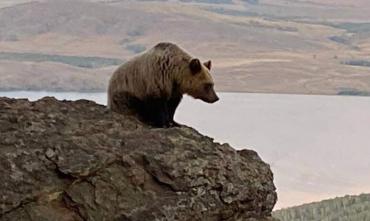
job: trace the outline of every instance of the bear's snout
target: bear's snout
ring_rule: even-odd
[[[214,103],[218,101],[219,99],[219,98],[216,93],[212,90],[212,91],[209,96],[208,95],[205,99],[201,99],[204,101],[208,103]]]
[[[210,101],[210,103],[214,103],[218,101],[219,99],[219,98],[216,94],[215,98]]]
[[[218,101],[219,99],[219,98],[216,93],[214,89],[211,91],[211,103],[214,103]]]

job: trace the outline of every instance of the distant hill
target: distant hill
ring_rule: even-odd
[[[69,90],[81,91],[79,81],[84,81],[83,90],[94,90],[105,91],[109,77],[118,65],[116,61],[126,60],[148,49],[160,41],[170,41],[178,44],[194,55],[204,60],[212,58],[214,66],[213,73],[215,77],[217,90],[222,91],[321,94],[347,94],[366,95],[370,93],[370,70],[368,66],[370,50],[370,2],[365,0],[348,1],[320,0],[304,1],[300,0],[103,0],[0,0],[0,53],[17,55],[0,59],[0,90]],[[86,58],[90,61],[92,57],[108,59],[115,62],[103,62],[105,65],[85,65]],[[51,55],[46,59],[20,59],[22,54]],[[354,61],[361,61],[360,65],[351,65]],[[59,75],[63,73],[68,73],[66,79]],[[76,62],[71,62],[70,58],[80,59]],[[54,84],[41,84],[49,80]],[[34,80],[25,82],[25,78]]]
[[[45,62],[49,61],[50,62],[61,63],[82,68],[98,68],[107,66],[118,65],[124,61],[118,59],[114,59],[97,57],[85,57],[71,56],[51,55],[47,54],[25,53],[14,53],[0,52],[0,60],[8,60],[30,62]]]
[[[358,196],[348,196],[327,200],[321,202],[308,204],[291,208],[279,210],[274,212],[273,216],[283,221],[370,221],[370,194],[363,194]]]
[[[212,58],[214,66],[213,73],[218,91],[321,94],[340,94],[363,95],[370,94],[370,82],[363,79],[370,78],[369,66],[348,65],[350,61],[361,61],[361,65],[370,62],[370,37],[368,24],[370,3],[363,0],[354,1],[349,5],[344,1],[252,0],[118,0],[111,1],[101,0],[33,0],[0,1],[0,68],[0,90],[22,90],[83,91],[105,91],[108,78],[121,61],[126,60],[148,49],[160,41],[170,41],[178,44],[194,55],[204,60]],[[51,80],[54,84],[43,84]],[[85,81],[82,87],[80,81]]]

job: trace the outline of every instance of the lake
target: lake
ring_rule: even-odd
[[[208,104],[186,97],[180,106],[176,115],[176,121],[194,127],[202,133],[215,138],[219,142],[227,142],[237,149],[248,148],[256,150],[263,159],[270,164],[275,176],[275,183],[278,189],[279,200],[276,209],[348,194],[370,193],[370,97],[362,97],[299,95],[263,94],[228,93],[220,93],[220,101],[214,104]],[[27,98],[35,100],[45,96],[54,96],[59,99],[75,100],[80,99],[89,99],[101,104],[106,104],[106,93],[81,93],[25,92],[19,91],[17,92],[0,92],[0,96],[20,98]]]

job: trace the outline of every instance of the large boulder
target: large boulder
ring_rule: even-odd
[[[247,220],[253,221],[272,220],[271,213],[277,198],[273,181],[273,175],[268,164],[264,163],[253,150],[236,151],[227,144],[220,144],[188,127],[164,129],[154,129],[142,124],[135,119],[109,111],[106,107],[87,100],[72,101],[59,101],[53,98],[47,97],[35,102],[0,97],[0,221],[79,221],[83,220],[100,221],[140,221],[169,220],[190,221]]]

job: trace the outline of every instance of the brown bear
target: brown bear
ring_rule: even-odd
[[[214,89],[214,82],[210,74],[211,64],[211,60],[203,64],[196,58],[192,57],[177,45],[172,43],[159,43],[155,47],[123,64],[115,71],[110,80],[108,90],[108,107],[115,112],[135,114],[140,120],[155,127],[163,127],[180,126],[173,120],[175,111],[185,93],[196,99],[200,99],[208,103],[213,103],[219,100]]]

